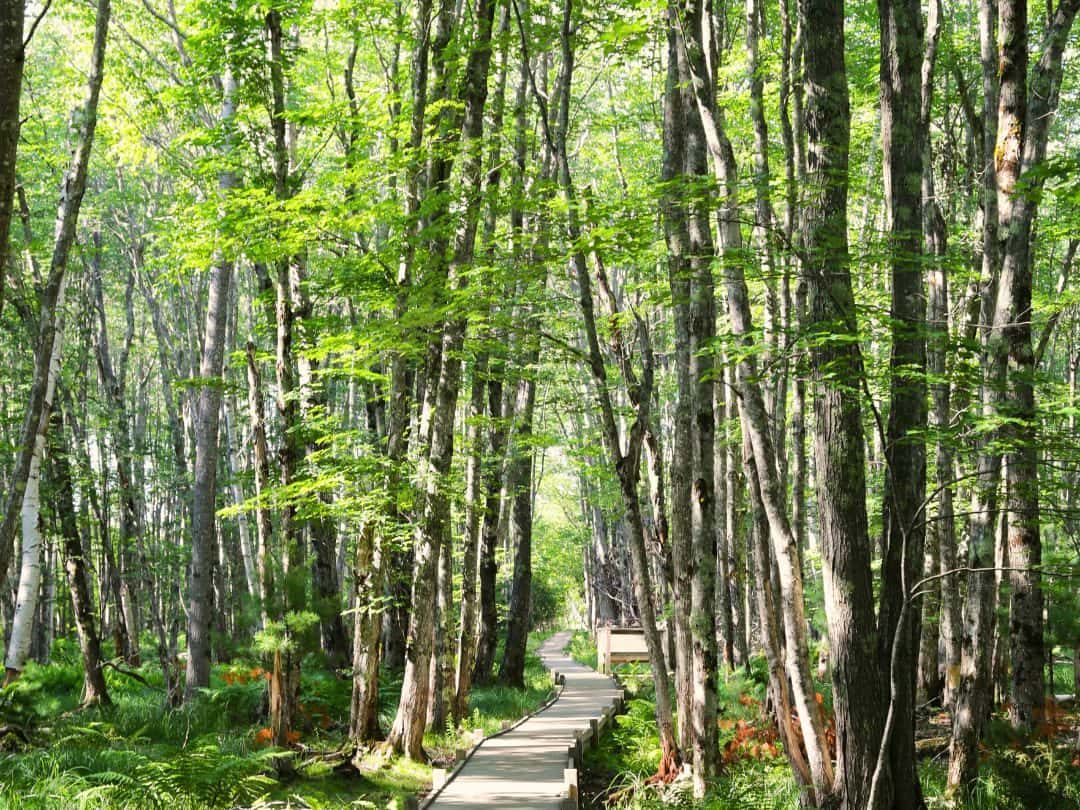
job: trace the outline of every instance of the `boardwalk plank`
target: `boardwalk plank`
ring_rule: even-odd
[[[590,721],[598,721],[622,694],[613,680],[575,662],[563,652],[572,635],[568,631],[553,635],[540,649],[539,654],[546,667],[565,675],[565,687],[560,698],[548,708],[507,733],[484,741],[458,774],[429,806],[430,810],[462,810],[466,808],[502,808],[506,810],[562,810],[565,793],[564,771],[567,765],[567,750],[575,744],[575,734],[591,732]]]

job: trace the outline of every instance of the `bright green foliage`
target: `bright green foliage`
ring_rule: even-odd
[[[590,633],[583,631],[577,631],[573,635],[566,650],[575,661],[596,670],[598,656],[596,646]]]

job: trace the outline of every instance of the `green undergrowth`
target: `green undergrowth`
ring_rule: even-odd
[[[592,669],[597,669],[598,663],[598,657],[596,645],[589,632],[582,630],[577,630],[573,634],[566,649],[573,660]]]
[[[718,740],[722,769],[703,801],[693,801],[688,780],[678,780],[671,785],[657,786],[646,783],[658,768],[660,756],[652,681],[644,664],[619,665],[614,669],[628,692],[626,712],[616,718],[615,726],[585,758],[582,779],[585,807],[615,810],[656,810],[678,808],[701,810],[788,810],[799,807],[799,792],[776,734],[761,714],[768,674],[763,660],[755,658],[747,670],[722,675],[718,690],[719,721]],[[991,729],[979,778],[963,804],[949,804],[945,798],[945,756],[920,760],[920,777],[929,810],[1080,810],[1080,771],[1071,746],[1042,742],[1023,748],[1001,731],[995,737],[996,722]],[[595,646],[587,633],[576,633],[569,648],[574,659],[589,666],[595,665]],[[820,697],[829,715],[833,707],[828,684],[818,684]]]
[[[371,755],[359,772],[341,767],[347,742],[351,681],[326,670],[315,656],[305,660],[301,672],[298,749],[285,751],[264,746],[266,679],[256,662],[239,660],[213,668],[211,685],[191,705],[170,710],[163,707],[162,679],[153,660],[131,671],[147,682],[107,668],[106,678],[114,705],[106,708],[79,709],[83,674],[76,650],[61,642],[50,666],[28,665],[20,680],[0,691],[0,724],[9,729],[0,739],[0,809],[51,810],[62,808],[105,810],[212,810],[219,808],[267,807],[323,810],[403,807],[405,798],[430,788],[431,766]],[[455,748],[469,746],[476,728],[487,734],[539,706],[550,694],[552,680],[534,653],[541,638],[530,640],[525,691],[495,685],[475,688],[470,704],[471,712],[462,728],[426,734],[425,747],[435,765],[452,758]],[[401,687],[401,676],[384,671],[379,681],[383,728],[389,727]],[[295,774],[287,779],[279,777],[281,757],[290,758]]]

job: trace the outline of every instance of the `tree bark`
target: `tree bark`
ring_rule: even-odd
[[[713,271],[715,252],[711,234],[710,207],[706,196],[699,194],[692,198],[689,218],[691,293],[689,307],[690,377],[693,384],[691,524],[692,532],[691,556],[695,562],[691,582],[689,627],[691,635],[692,689],[691,711],[694,795],[699,798],[705,797],[708,780],[715,776],[719,763],[717,747],[717,666],[715,584],[717,550],[716,535],[715,460],[716,431],[713,404],[714,379],[713,344],[716,334],[716,310]],[[708,156],[703,129],[690,104],[692,125],[687,132],[686,172],[696,178],[708,177]]]
[[[95,618],[90,581],[90,572],[86,562],[87,545],[80,532],[74,508],[74,494],[69,460],[63,436],[63,420],[60,409],[53,410],[53,429],[50,439],[49,453],[52,464],[52,477],[56,487],[56,503],[64,545],[65,566],[84,669],[84,681],[83,706],[112,705],[103,673],[101,643]]]
[[[810,353],[817,393],[815,401],[815,440],[816,480],[833,682],[837,748],[835,792],[842,806],[854,810],[867,807],[884,719],[870,563],[871,547],[867,524],[864,450],[858,384],[864,374],[858,346],[851,278],[848,265],[847,228],[848,157],[850,113],[845,64],[843,3],[832,0],[802,0],[800,10],[806,37],[805,61],[806,125],[809,145],[807,163],[810,191],[804,210],[803,240],[809,299],[808,327],[813,335]]]
[[[379,636],[381,617],[378,603],[381,592],[380,581],[381,567],[379,559],[374,524],[368,523],[362,527],[357,543],[354,572],[355,578],[353,660],[353,683],[351,695],[350,736],[359,747],[381,739],[379,722],[378,679],[380,651]]]
[[[258,586],[257,594],[262,624],[264,628],[272,615],[276,615],[274,587],[274,571],[271,556],[273,533],[270,510],[268,504],[270,480],[268,452],[262,402],[263,398],[261,379],[256,361],[254,343],[248,340],[245,351],[248,383],[248,404],[250,427],[252,435],[253,467],[255,487],[256,547],[255,551]]]
[[[11,223],[13,216],[16,182],[16,159],[21,121],[19,112],[25,53],[24,32],[25,0],[4,0],[0,5],[0,314],[5,300],[6,276]]]
[[[508,488],[512,501],[510,525],[514,559],[504,654],[499,673],[499,682],[524,690],[524,669],[531,608],[533,493],[534,450],[531,444],[536,393],[536,381],[527,370],[528,376],[519,383],[516,413],[514,446],[510,469]],[[539,353],[539,344],[534,340],[523,368],[528,369],[536,363]]]
[[[497,640],[497,560],[496,556],[499,544],[499,520],[502,461],[507,439],[507,431],[502,410],[502,383],[500,365],[494,366],[487,385],[489,426],[488,433],[488,450],[483,473],[483,514],[479,566],[480,599],[479,604],[479,631],[477,645],[477,655],[473,671],[473,683],[482,684],[490,682]]]
[[[199,373],[203,383],[199,392],[195,412],[195,459],[192,495],[192,550],[187,632],[188,650],[185,702],[193,701],[201,688],[209,687],[210,671],[210,623],[213,612],[211,601],[211,582],[214,546],[220,411],[222,398],[221,381],[223,371],[228,301],[233,269],[232,258],[220,253],[214,260],[211,270]],[[236,85],[231,73],[227,71],[223,81],[224,91],[220,121],[227,131],[231,129],[236,110],[235,101]],[[219,189],[224,198],[238,184],[235,172],[227,168],[219,176]],[[227,135],[225,151],[229,151],[232,135]]]
[[[68,261],[75,238],[79,214],[85,190],[89,161],[97,119],[97,109],[102,77],[110,9],[108,0],[99,0],[86,100],[79,116],[76,144],[62,182],[49,273],[39,298],[38,332],[36,336],[34,373],[20,435],[19,448],[8,483],[8,493],[0,530],[0,571],[8,571],[14,548],[14,540],[35,447],[35,436],[46,432],[48,416],[44,403],[62,302]],[[23,13],[18,2],[3,10],[10,16],[0,18],[0,67],[5,60],[19,64],[19,70],[12,70],[10,87],[5,80],[3,93],[17,92],[21,82],[22,43],[20,38],[16,54],[13,44],[15,35],[21,38],[22,22],[15,26],[11,15]],[[13,108],[0,99],[0,175],[14,170],[14,143],[6,143],[8,136],[17,142],[19,125],[16,101],[14,121],[5,117]],[[6,263],[10,213],[4,225],[5,180],[0,176],[0,229],[4,238],[0,246],[0,258]]]
[[[45,448],[47,427],[60,370],[63,335],[63,315],[59,315],[51,355],[51,365],[47,377],[41,429],[34,437],[35,449],[32,457],[21,510],[22,532],[21,557],[14,614],[11,623],[5,658],[5,685],[12,683],[19,677],[29,656],[40,591],[42,550],[40,517],[40,471]],[[64,289],[61,290],[57,306],[63,307]]]
[[[681,3],[670,3],[668,10],[668,64],[664,103],[664,150],[661,178],[668,189],[661,202],[668,253],[667,260],[673,315],[673,334],[676,389],[671,446],[671,512],[669,531],[673,578],[673,592],[674,666],[680,749],[689,752],[692,747],[692,703],[694,687],[691,654],[690,607],[691,587],[697,565],[692,552],[691,490],[693,474],[691,348],[690,331],[691,253],[688,206],[682,201],[687,193],[687,140],[692,108],[688,110],[686,85],[688,74],[685,49],[677,21],[682,14],[693,19],[694,10]]]
[[[961,661],[956,685],[950,752],[948,783],[950,792],[965,792],[978,774],[977,745],[989,713],[990,627],[994,594],[992,573],[982,570],[993,563],[993,529],[1000,474],[1000,456],[991,445],[992,437],[984,435],[976,444],[977,457],[968,524],[968,563],[970,569],[962,618]],[[992,0],[981,0],[979,8],[979,29],[983,92],[983,155],[981,290],[979,324],[991,324],[994,318],[994,295],[998,272],[998,217],[995,148],[997,133],[997,59],[994,28],[997,4]],[[999,353],[990,350],[989,330],[984,327],[980,332],[983,376],[979,409],[984,417],[993,416],[996,393],[1004,384],[1004,365],[998,361]]]
[[[439,734],[446,729],[448,720],[452,718],[453,690],[453,677],[451,640],[454,636],[452,611],[453,573],[452,561],[453,551],[449,536],[440,548],[436,582],[436,607],[434,627],[433,659],[431,669],[431,696],[429,702],[427,725]],[[450,517],[448,513],[445,518],[448,526]]]
[[[1007,461],[1009,579],[1011,588],[1010,631],[1012,668],[1010,720],[1015,728],[1029,733],[1042,718],[1045,698],[1043,621],[1042,560],[1039,512],[1039,419],[1035,404],[1036,358],[1032,342],[1032,230],[1043,180],[1030,174],[1046,157],[1050,121],[1056,110],[1062,75],[1062,57],[1080,0],[1068,0],[1059,4],[1050,23],[1041,58],[1028,79],[1027,0],[999,0],[1000,89],[998,130],[999,236],[1005,237],[995,322],[1008,354],[1007,386],[1001,414],[1010,418],[1006,428],[1010,437]]]
[[[486,378],[488,367],[488,354],[481,351],[473,362],[471,390],[465,440],[468,454],[465,479],[465,527],[463,537],[464,549],[462,567],[461,600],[455,679],[455,692],[452,715],[459,724],[467,713],[469,695],[471,688],[473,665],[476,659],[478,627],[477,616],[477,587],[483,511],[482,474],[484,457],[481,421],[484,417]]]
[[[890,401],[885,440],[886,473],[883,500],[884,551],[878,629],[879,667],[890,676],[888,710],[894,721],[883,730],[889,735],[888,770],[877,767],[871,806],[915,810],[923,805],[915,758],[915,687],[919,640],[918,612],[903,607],[922,571],[925,541],[926,447],[926,296],[922,271],[922,185],[925,131],[922,120],[923,19],[919,0],[879,0],[881,119],[882,164],[888,228],[887,245],[891,275],[892,344],[889,373]]]
[[[928,529],[923,576],[930,576],[955,568],[956,548],[955,519],[953,505],[953,455],[948,435],[951,419],[951,384],[946,375],[949,340],[949,308],[948,271],[944,261],[947,247],[947,229],[935,192],[929,127],[933,95],[933,76],[941,24],[941,0],[931,0],[927,20],[926,43],[921,74],[920,126],[923,132],[922,201],[923,252],[928,256],[927,339],[927,369],[931,382],[931,407],[929,418],[936,448],[935,467],[936,514]],[[958,663],[959,616],[957,606],[956,577],[948,576],[939,580],[939,587],[931,586],[923,600],[916,700],[920,703],[935,701],[942,696],[943,683],[939,673],[939,638],[944,642],[946,674]]]
[[[37,605],[40,572],[39,497],[39,473],[59,368],[63,334],[63,305],[67,266],[85,191],[89,159],[94,138],[111,9],[110,0],[98,0],[85,103],[76,117],[79,127],[72,158],[62,182],[49,277],[41,297],[38,340],[33,381],[23,429],[23,443],[12,474],[8,508],[0,534],[0,571],[7,571],[12,551],[14,526],[12,515],[21,513],[23,534],[22,563],[19,582],[19,595],[5,662],[5,683],[17,678],[25,663],[33,620]],[[7,254],[5,240],[0,256]]]

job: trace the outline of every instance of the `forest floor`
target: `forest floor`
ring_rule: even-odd
[[[667,786],[646,785],[647,778],[656,772],[660,757],[651,680],[647,666],[633,664],[616,666],[616,673],[628,691],[627,709],[598,747],[587,754],[581,776],[582,806],[591,810],[655,810],[677,807],[705,810],[790,810],[799,806],[797,790],[773,726],[762,714],[767,674],[763,660],[754,659],[748,672],[740,670],[722,679],[719,689],[719,741],[723,766],[705,801],[693,803],[689,780],[680,779]],[[1056,709],[1037,740],[1024,745],[1012,733],[1005,719],[995,717],[988,731],[979,782],[965,810],[1080,810],[1080,761],[1076,749],[1080,719],[1073,710]],[[946,755],[936,742],[948,731],[948,716],[937,713],[919,716],[919,738],[932,741],[920,757],[920,776],[928,808],[947,808],[944,797]],[[576,661],[595,667],[596,648],[586,632],[576,634],[568,650]],[[828,683],[817,683],[825,708],[831,714],[831,695]]]
[[[431,785],[431,768],[401,759],[370,756],[361,772],[340,767],[347,744],[351,681],[328,672],[315,658],[305,661],[301,678],[301,711],[295,749],[286,754],[294,759],[295,776],[285,782],[277,777],[272,761],[284,752],[266,747],[265,708],[266,680],[258,662],[240,661],[214,667],[211,686],[190,706],[174,710],[164,709],[161,676],[150,655],[136,672],[146,683],[109,669],[105,672],[114,706],[104,709],[78,709],[83,674],[76,646],[59,641],[49,666],[30,664],[19,680],[0,693],[0,808],[15,810],[54,810],[58,808],[204,810],[252,806],[323,810],[396,807],[407,796],[426,791]],[[496,686],[477,687],[470,702],[471,713],[461,729],[426,736],[425,747],[435,765],[453,760],[453,751],[479,730],[486,734],[542,705],[550,693],[553,681],[534,653],[542,637],[530,640],[525,691]],[[384,673],[379,685],[384,727],[388,727],[400,689],[400,677]]]

